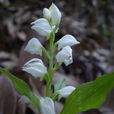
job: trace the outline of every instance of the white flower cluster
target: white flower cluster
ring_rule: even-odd
[[[33,29],[38,32],[41,36],[49,37],[53,29],[55,29],[55,27],[59,25],[61,18],[61,14],[59,10],[56,6],[55,4],[52,4],[49,9],[45,8],[44,8],[43,12],[44,18],[41,18],[31,23],[33,24],[32,29]],[[57,53],[56,58],[57,62],[60,63],[64,63],[66,66],[72,63],[73,62],[72,55],[72,51],[71,46],[76,45],[74,44],[79,44],[79,41],[75,40],[77,39],[71,35],[68,34],[64,36],[58,41],[58,50],[61,50]],[[37,59],[33,59],[31,60],[24,65],[23,70],[27,72],[32,74],[32,76],[37,77],[43,77],[46,72],[46,68],[41,60]],[[42,45],[38,39],[36,38],[32,38],[28,43],[24,50],[32,54],[41,55],[42,55]]]
[[[45,18],[41,18],[31,23],[32,25],[32,29],[36,31],[40,35],[49,39],[52,30],[55,34],[58,30],[61,19],[61,13],[55,4],[52,3],[52,4],[49,9],[45,8],[44,7],[43,13],[43,17]],[[72,63],[73,62],[72,55],[72,51],[71,46],[75,45],[80,43],[76,40],[76,38],[71,35],[68,34],[64,36],[58,41],[57,40],[58,47],[58,51],[59,51],[56,56],[57,63],[64,63],[66,66]],[[33,77],[38,78],[36,77],[44,78],[45,74],[47,73],[47,69],[45,65],[43,64],[42,60],[37,58],[34,58],[25,63],[22,69],[27,72],[31,74]],[[42,114],[55,114],[54,103],[52,99],[48,97],[42,98],[44,97],[40,97],[40,106]],[[39,40],[36,38],[32,38],[28,43],[24,50],[29,53],[31,54],[42,55],[42,47],[43,47]],[[76,87],[68,86],[63,88],[59,90],[58,89],[59,95],[59,99],[62,97],[66,98],[67,97],[70,95],[75,88]],[[27,99],[26,101],[28,102]]]

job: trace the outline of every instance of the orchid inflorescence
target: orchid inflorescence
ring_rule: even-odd
[[[61,13],[55,4],[52,3],[52,4],[48,10],[48,8],[44,8],[43,11],[43,18],[41,18],[31,23],[32,25],[32,29],[36,31],[40,35],[46,38],[46,40],[49,40],[50,49],[50,53],[46,50],[37,38],[32,38],[28,43],[24,50],[29,53],[32,54],[34,54],[42,56],[42,52],[43,52],[49,61],[49,71],[48,69],[44,64],[42,60],[37,58],[34,58],[25,63],[22,69],[22,70],[27,72],[31,74],[34,78],[39,78],[43,80],[46,80],[46,97],[39,97],[40,101],[40,110],[42,114],[55,114],[54,103],[56,100],[60,100],[62,98],[66,98],[74,91],[75,87],[71,86],[63,86],[57,89],[56,88],[54,92],[52,95],[51,88],[52,82],[54,74],[54,73],[61,65],[63,63],[67,66],[73,62],[71,45],[72,46],[76,44],[79,44],[79,41],[75,40],[77,39],[71,35],[68,34],[62,37],[59,41],[55,42],[55,33],[57,33],[59,29],[59,25],[61,20]],[[58,52],[55,57],[57,61],[55,65],[54,65],[53,61],[54,57],[54,52],[57,47],[59,52]],[[25,99],[25,102],[28,102],[29,100],[25,98],[22,96],[23,97],[19,100],[21,101]],[[57,87],[57,84],[56,85]]]

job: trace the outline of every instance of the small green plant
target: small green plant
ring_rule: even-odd
[[[66,83],[65,78],[61,78],[54,86],[54,94],[51,89],[53,77],[56,70],[58,70],[62,63],[63,63],[67,66],[73,62],[72,55],[72,51],[71,46],[72,46],[80,43],[73,36],[68,34],[62,37],[59,41],[55,42],[55,33],[57,33],[59,29],[59,25],[61,20],[61,13],[55,4],[52,4],[49,9],[45,8],[43,10],[43,17],[45,18],[41,18],[31,23],[32,25],[32,29],[39,33],[39,35],[40,35],[46,38],[46,40],[49,40],[50,51],[48,54],[48,51],[43,46],[37,38],[32,38],[28,43],[24,50],[28,52],[29,53],[38,55],[42,56],[42,52],[44,53],[47,58],[49,62],[49,68],[46,67],[41,59],[35,58],[32,59],[25,63],[22,69],[22,70],[27,72],[31,74],[34,78],[39,78],[46,81],[46,93],[45,97],[36,96],[30,89],[28,85],[22,80],[16,77],[6,70],[0,67],[0,71],[9,77],[13,82],[17,90],[23,95],[20,99],[20,102],[24,102],[24,103],[28,102],[32,102],[36,107],[41,114],[55,114],[54,102],[61,99],[62,98],[66,98],[66,102],[62,111],[61,110],[61,114],[77,114],[78,112],[82,112],[90,109],[97,108],[102,105],[108,94],[114,86],[114,73],[109,74],[101,77],[92,82],[86,83],[76,88],[72,86],[65,86]],[[57,62],[54,65],[53,61],[54,57],[54,53],[56,48],[58,48],[58,52],[55,57]]]

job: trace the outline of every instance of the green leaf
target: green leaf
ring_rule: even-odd
[[[66,83],[66,79],[64,77],[60,77],[62,78],[54,85],[54,91],[56,92],[58,90],[63,89],[61,88],[65,87]]]
[[[108,74],[98,78],[95,81],[91,82],[90,82],[83,84],[75,89],[72,94],[68,97],[65,103],[65,105],[61,113],[62,114],[77,114],[79,112],[88,111],[86,110],[92,109],[99,108],[104,102],[107,96],[112,89],[113,87],[114,89],[114,72],[109,74]]]
[[[26,83],[22,80],[18,78],[6,70],[0,67],[0,71],[10,78],[14,84],[16,88],[19,92],[25,96],[27,96],[34,105],[40,110],[39,103],[39,98],[33,94],[31,90],[30,89],[30,88],[27,83]]]

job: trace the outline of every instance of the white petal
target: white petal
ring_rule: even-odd
[[[19,98],[19,103],[23,104],[26,103],[24,104],[29,103],[30,103],[30,100],[25,96],[21,96],[20,100]]]
[[[58,52],[56,56],[57,62],[61,63],[64,62],[66,66],[72,63],[73,62],[72,55],[72,49],[68,46],[64,47],[61,51]]]
[[[57,42],[59,42],[58,46],[58,50],[66,46],[72,46],[76,44],[79,44],[80,42],[76,40],[76,38],[71,35],[69,35],[69,34],[64,36]]]
[[[23,68],[22,69],[22,70],[27,72],[31,74],[32,74],[32,76],[36,78],[39,77],[44,77],[44,76],[47,71],[47,69],[44,65],[42,61],[42,60],[35,58],[31,60],[24,64]]]
[[[75,87],[71,86],[67,86],[63,88],[59,90],[58,89],[60,96],[59,95],[60,99],[62,97],[67,98],[75,89]]]
[[[50,13],[49,9],[45,8],[43,10],[43,14],[44,18],[49,19],[51,18],[51,11]]]
[[[32,63],[37,63],[35,62],[43,64],[42,60],[37,58],[34,58],[30,60],[26,63],[23,65],[28,65]]]
[[[34,29],[37,33],[38,31],[39,35],[47,37],[49,37],[52,30],[50,24],[49,26],[49,22],[44,18],[41,18],[31,23],[32,25],[33,23],[32,29]]]
[[[51,13],[52,24],[54,25],[58,25],[60,23],[61,19],[61,13],[55,4],[52,3],[52,4],[49,9]]]
[[[40,66],[36,68],[32,67],[27,68],[23,68],[23,71],[25,71],[31,74],[32,74],[32,76],[36,78],[39,77],[43,77],[45,73],[45,70],[41,71],[41,68],[39,71],[38,69]]]
[[[67,66],[73,62],[72,56],[68,57],[70,58],[64,60],[64,64]]]
[[[42,114],[55,114],[55,112],[54,103],[52,99],[47,97],[43,98],[44,97],[40,97],[40,106]]]
[[[37,38],[32,38],[28,43],[24,50],[27,52],[31,53],[32,54],[42,55],[42,51],[41,46],[42,46],[40,42]]]

